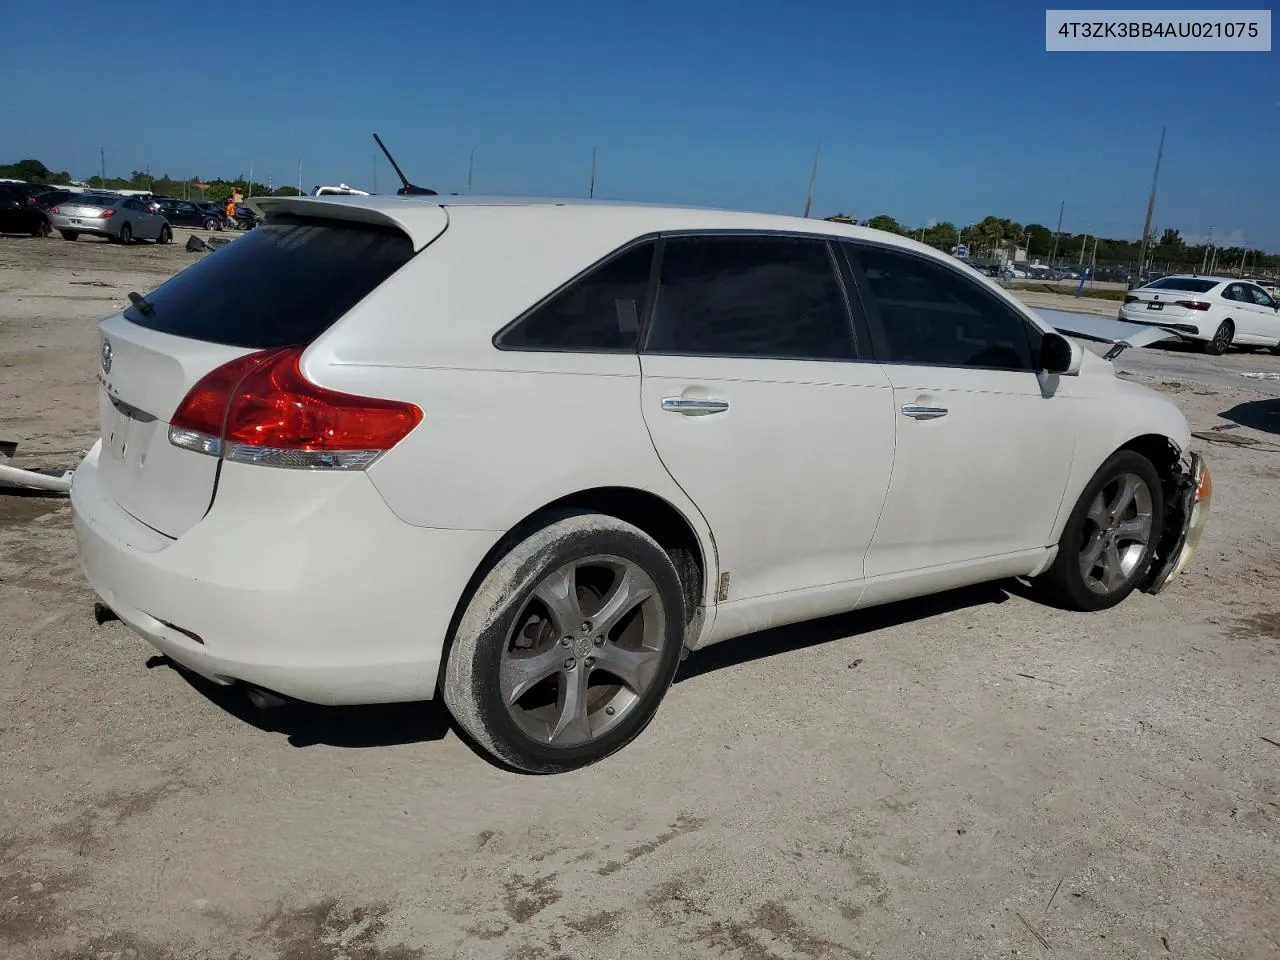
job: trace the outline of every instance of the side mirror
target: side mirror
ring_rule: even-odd
[[[1062,375],[1074,375],[1078,373],[1083,359],[1083,349],[1079,345],[1058,333],[1046,332],[1042,338],[1040,364],[1045,372]]]

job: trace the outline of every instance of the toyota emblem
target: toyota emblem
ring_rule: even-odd
[[[109,340],[104,338],[102,343],[101,352],[101,366],[104,374],[109,374],[112,365],[113,349]]]

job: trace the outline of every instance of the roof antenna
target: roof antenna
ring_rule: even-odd
[[[412,195],[426,195],[433,196],[438,195],[437,191],[411,184],[406,177],[378,135],[374,132],[373,137],[388,159],[402,183],[402,187],[396,191],[397,195],[405,196]]]

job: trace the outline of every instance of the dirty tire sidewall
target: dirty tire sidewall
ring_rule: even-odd
[[[1155,545],[1159,543],[1163,529],[1164,491],[1158,472],[1147,458],[1133,451],[1124,450],[1113,454],[1100,468],[1083,491],[1068,520],[1059,543],[1058,555],[1046,578],[1046,585],[1057,600],[1072,609],[1091,612],[1107,609],[1120,603],[1131,593],[1150,568]],[[1079,568],[1079,556],[1084,540],[1084,527],[1090,506],[1100,490],[1117,476],[1124,473],[1136,473],[1148,484],[1152,499],[1152,528],[1145,554],[1121,587],[1110,594],[1099,594],[1089,589]]]
[[[607,515],[585,513],[554,520],[527,537],[501,559],[481,582],[458,624],[445,668],[443,698],[455,720],[480,747],[508,766],[531,773],[557,773],[592,764],[617,751],[638,736],[652,719],[676,672],[685,638],[685,615],[682,586],[671,560],[655,540],[634,526]],[[505,709],[498,683],[501,654],[517,619],[537,584],[551,571],[575,558],[607,553],[638,563],[653,580],[664,609],[667,630],[660,669],[653,684],[622,722],[600,738],[573,747],[554,747],[531,738],[516,725]]]
[[[170,243],[172,239],[172,230],[167,226],[162,226],[158,239],[158,244],[165,245]]]

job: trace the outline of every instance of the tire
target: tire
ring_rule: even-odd
[[[59,232],[64,240],[69,241],[75,241],[79,235],[77,231],[60,230]]]
[[[161,228],[159,236],[156,241],[157,244],[162,245],[166,245],[172,242],[172,229],[167,225],[165,225]]]
[[[1203,346],[1204,353],[1213,356],[1219,356],[1226,352],[1234,336],[1234,326],[1232,321],[1228,319],[1223,321],[1216,330],[1211,340],[1205,342]]]
[[[484,750],[509,767],[532,773],[557,773],[585,766],[605,758],[636,738],[652,719],[673,678],[681,656],[686,620],[682,586],[671,560],[651,536],[613,517],[585,512],[556,516],[511,549],[480,582],[456,628],[444,671],[443,698],[458,725]],[[591,621],[616,604],[607,626]]]
[[[118,242],[124,245],[132,244],[133,239],[133,234],[131,225],[127,223],[123,223],[120,228],[118,238]]]
[[[1064,529],[1053,566],[1042,576],[1040,584],[1061,605],[1079,611],[1097,611],[1116,606],[1132,592],[1151,565],[1155,545],[1159,543],[1163,528],[1163,487],[1153,463],[1136,452],[1124,450],[1110,456],[1083,491]],[[1129,478],[1140,482],[1128,498],[1119,495],[1125,491]],[[1110,549],[1108,535],[1121,531]],[[1140,518],[1146,516],[1145,533]],[[1145,502],[1140,489],[1145,486]]]
[[[218,228],[218,222],[212,218],[209,218],[204,221],[204,229],[211,232]]]

